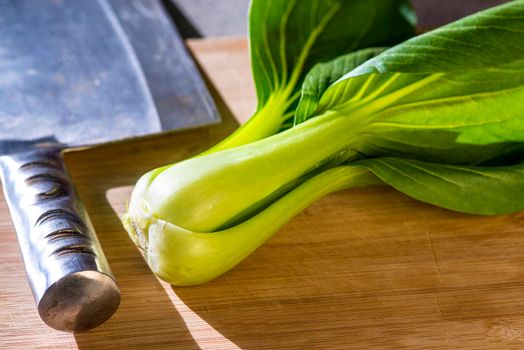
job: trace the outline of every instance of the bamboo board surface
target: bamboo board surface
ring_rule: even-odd
[[[118,217],[122,214],[133,183],[146,170],[186,157],[200,149],[206,136],[196,131],[181,137],[175,134],[67,153],[66,162],[89,213],[122,291],[122,302],[118,312],[106,323],[93,331],[74,335],[55,331],[45,326],[38,317],[24,273],[6,203],[0,199],[0,349],[366,349],[520,349],[524,347],[524,213],[493,217],[480,217],[455,213],[417,202],[391,189],[375,188],[345,191],[325,198],[304,211],[246,260],[230,272],[207,284],[188,288],[174,288],[154,277],[121,226]],[[241,119],[249,115],[255,104],[245,40],[241,39],[191,41],[190,46],[201,65],[231,111]],[[222,114],[228,110],[221,104]]]

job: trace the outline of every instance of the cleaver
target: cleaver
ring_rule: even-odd
[[[0,0],[0,170],[5,197],[12,217],[28,279],[42,320],[55,329],[74,332],[88,330],[104,322],[116,311],[120,301],[120,292],[85,209],[76,192],[63,161],[62,152],[67,148],[83,147],[172,130],[208,126],[216,138],[228,131],[214,132],[212,127],[221,125],[216,107],[180,37],[158,0]]]

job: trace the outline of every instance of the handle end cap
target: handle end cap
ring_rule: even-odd
[[[80,332],[89,330],[98,326],[110,318],[118,308],[120,301],[120,291],[114,279],[103,273],[96,271],[81,271],[67,275],[60,279],[50,286],[42,297],[38,305],[38,312],[43,321],[51,327],[58,330],[70,332]]]

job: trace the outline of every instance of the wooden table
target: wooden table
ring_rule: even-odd
[[[204,136],[197,132],[181,138],[175,134],[67,153],[66,160],[95,227],[122,291],[122,303],[114,317],[97,329],[81,334],[62,333],[46,327],[38,318],[24,273],[14,233],[5,202],[0,199],[0,349],[247,349],[522,349],[524,344],[524,213],[505,216],[485,217],[459,214],[417,202],[391,189],[375,188],[345,191],[325,198],[302,213],[237,268],[208,284],[187,288],[175,288],[155,278],[122,228],[118,218],[123,212],[132,186],[140,174],[151,168],[186,157],[197,151]],[[228,107],[218,100],[223,114],[229,109],[242,120],[249,115],[255,105],[245,39],[192,41],[189,45]]]

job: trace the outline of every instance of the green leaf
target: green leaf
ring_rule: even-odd
[[[342,115],[354,120],[353,130],[358,130],[356,150],[370,157],[385,156],[397,156],[412,157],[456,163],[469,163],[483,154],[489,158],[514,143],[524,141],[524,115],[521,107],[524,95],[524,1],[516,1],[485,11],[402,43],[367,61],[330,86],[321,97],[316,113]],[[468,154],[462,153],[463,149],[468,149]]]
[[[300,100],[294,118],[294,125],[301,123],[314,115],[317,109],[320,98],[327,88],[348,73],[371,58],[383,52],[386,48],[366,48],[358,51],[343,55],[331,61],[316,64],[307,74],[302,85]]]
[[[497,167],[454,166],[396,158],[377,158],[360,161],[355,164],[365,167],[381,180],[398,190],[418,200],[461,212],[484,215],[505,214],[524,210],[524,162],[513,166]]]
[[[257,110],[250,120],[229,137],[206,153],[210,153],[255,141],[274,134],[293,125],[289,121],[293,116],[300,94],[300,86],[307,72],[316,63],[333,59],[340,55],[365,47],[378,46],[389,46],[414,35],[414,13],[408,0],[252,0],[249,15],[249,41],[252,70],[258,101]]]

